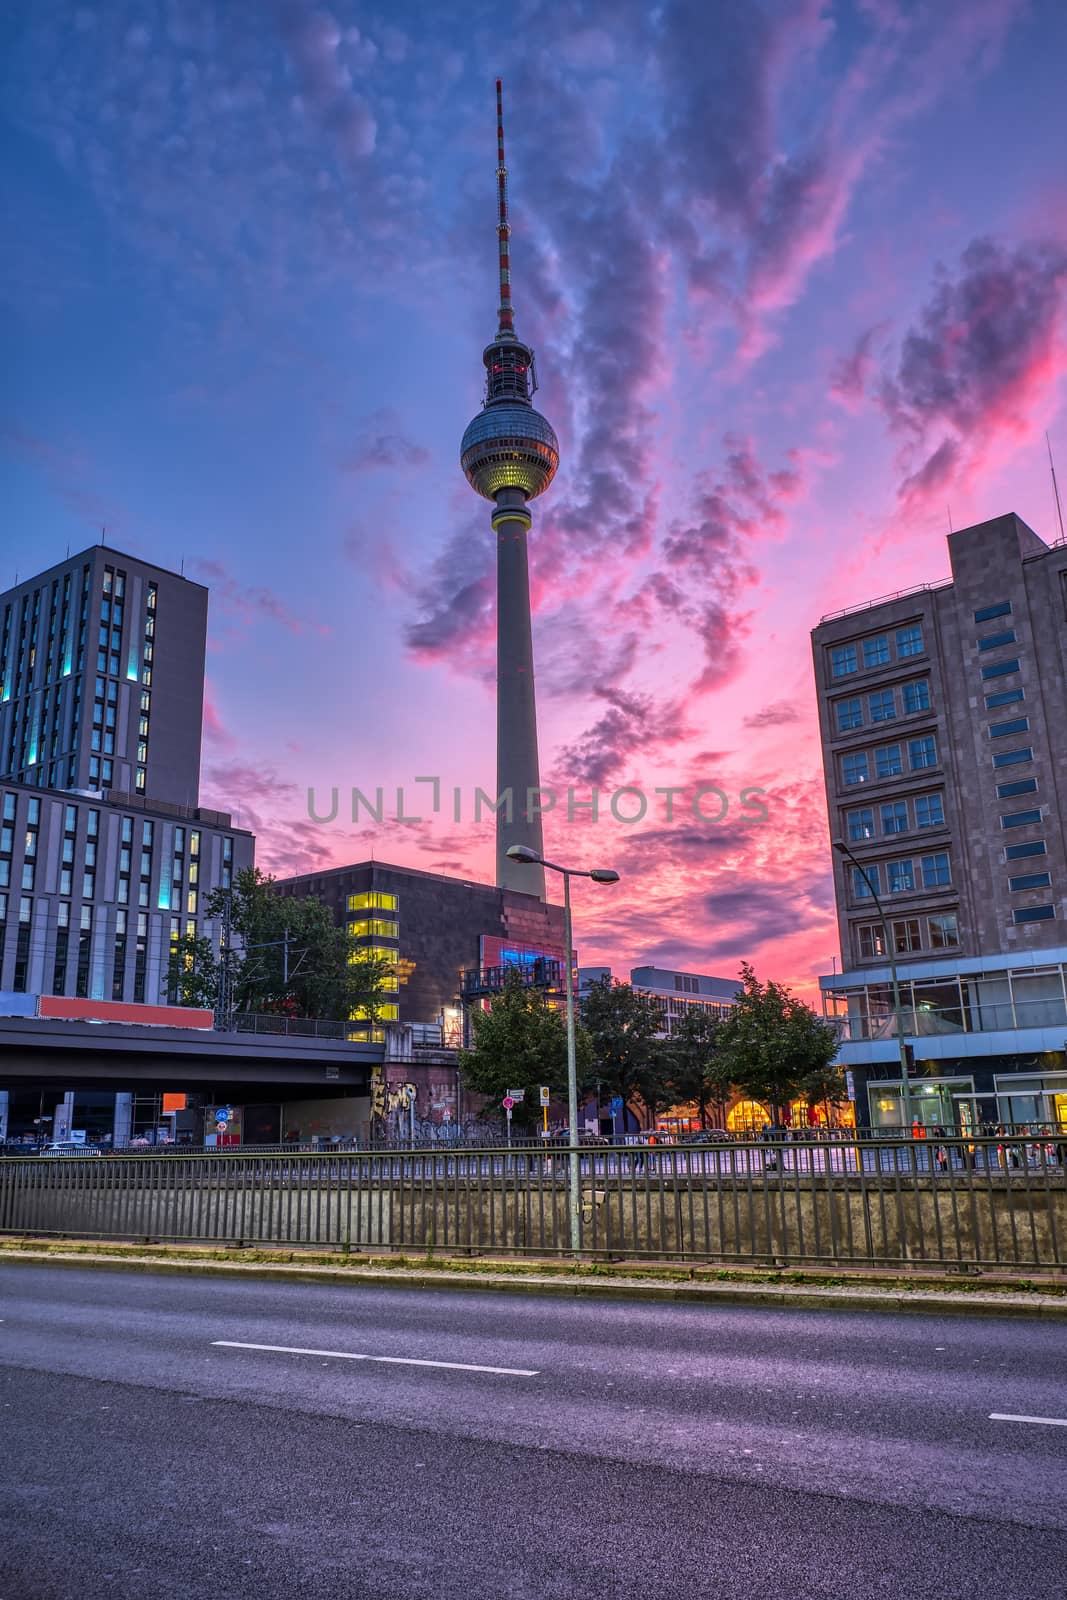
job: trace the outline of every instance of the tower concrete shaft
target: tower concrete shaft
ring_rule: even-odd
[[[499,306],[497,336],[483,351],[487,390],[481,413],[468,424],[461,446],[461,466],[473,488],[493,504],[492,522],[498,547],[497,799],[496,879],[499,886],[545,898],[544,869],[510,861],[506,850],[515,843],[543,852],[527,542],[532,521],[527,505],[550,485],[559,464],[558,442],[551,424],[531,405],[536,386],[533,351],[515,335],[511,293],[510,231],[500,85],[497,80]]]
[[[527,539],[532,520],[521,489],[507,488],[498,491],[492,521],[497,537],[498,612],[497,621],[497,775],[496,882],[500,886],[545,898],[545,869],[509,860],[506,850],[517,843],[543,854],[543,847]]]

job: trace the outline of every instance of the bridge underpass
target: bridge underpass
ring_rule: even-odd
[[[71,1131],[84,1131],[88,1142],[109,1138],[118,1143],[168,1127],[178,1139],[194,1143],[215,1135],[214,1109],[226,1106],[240,1113],[229,1123],[228,1139],[272,1143],[282,1139],[360,1135],[369,1120],[370,1072],[384,1057],[384,1046],[301,1034],[258,1034],[36,1018],[0,1018],[0,1141],[69,1137]]]

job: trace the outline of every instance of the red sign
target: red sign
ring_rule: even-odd
[[[212,1010],[173,1006],[163,1006],[40,995],[37,1004],[37,1015],[41,1018],[134,1024],[205,1030],[214,1027],[214,1016]]]

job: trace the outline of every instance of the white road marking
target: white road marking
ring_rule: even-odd
[[[1040,1425],[1067,1427],[1067,1418],[1054,1418],[1026,1415],[991,1413],[990,1420]]]
[[[415,1358],[406,1358],[295,1347],[283,1347],[265,1344],[221,1340],[212,1342],[213,1346],[235,1349],[320,1357],[385,1364],[448,1369],[518,1377],[531,1377],[539,1375],[537,1370],[513,1369],[494,1366]]]

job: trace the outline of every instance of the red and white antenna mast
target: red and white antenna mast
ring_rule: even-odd
[[[498,78],[496,83],[498,157],[497,177],[498,183],[498,221],[497,226],[499,255],[500,301],[498,316],[498,338],[514,337],[514,327],[510,277],[510,227],[508,215],[507,183],[502,110],[502,80]]]

